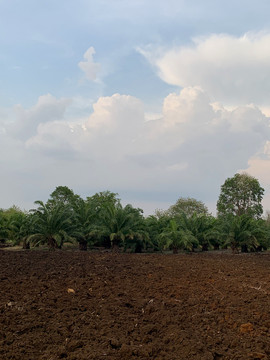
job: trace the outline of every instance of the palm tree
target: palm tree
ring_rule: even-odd
[[[216,225],[216,220],[213,216],[209,215],[199,215],[196,213],[194,213],[190,220],[191,222],[191,228],[190,230],[197,239],[202,250],[203,251],[208,251],[210,247],[218,248],[220,244],[220,234]]]
[[[30,249],[30,243],[28,240],[29,237],[32,232],[32,225],[33,215],[27,213],[19,212],[13,216],[11,221],[10,224],[10,230],[12,234],[13,244],[15,245],[19,245],[22,241],[23,247],[23,249]]]
[[[265,225],[261,220],[257,220],[245,214],[240,216],[236,216],[230,215],[223,218],[222,227],[223,236],[225,239],[225,245],[230,246],[233,252],[237,252],[240,247],[242,252],[255,251],[261,244],[269,242],[269,234]]]
[[[41,201],[37,201],[34,203],[40,206],[36,210],[32,210],[34,218],[34,234],[30,235],[28,239],[31,242],[35,245],[42,244],[47,244],[50,249],[54,249],[61,248],[63,244],[64,240],[72,240],[70,234],[72,231],[74,226],[72,222],[72,213],[70,212],[68,207],[63,207],[63,205],[58,203],[54,204],[45,204]]]
[[[165,240],[160,238],[160,234],[164,231],[164,229],[168,227],[171,219],[167,214],[161,214],[157,215],[151,215],[147,217],[144,221],[146,230],[149,235],[149,241],[152,246],[154,250],[159,250],[164,248],[165,244]]]
[[[175,219],[171,219],[169,223],[169,226],[159,235],[160,245],[162,247],[165,249],[168,248],[172,248],[173,252],[174,253],[178,253],[178,250],[183,249],[181,250],[186,250],[191,251],[195,245],[199,244],[197,240],[194,236],[188,229],[184,229],[179,226]]]
[[[8,220],[6,216],[5,215],[5,211],[1,209],[0,210],[0,241],[1,243],[5,243],[8,238],[9,234],[8,229]]]
[[[93,205],[91,201],[86,200],[86,201],[80,198],[73,204],[74,216],[73,215],[74,223],[74,229],[72,234],[79,244],[79,249],[85,251],[87,250],[87,244],[93,241],[94,236],[96,233],[96,226],[95,221],[97,218],[98,213]]]
[[[130,244],[130,241],[133,242],[140,239],[140,242],[143,238],[142,223],[142,216],[141,214],[142,210],[133,208],[131,205],[127,205],[124,207],[119,203],[114,204],[107,204],[102,212],[102,216],[101,219],[102,223],[100,229],[103,235],[110,236],[111,246],[114,251],[118,251],[120,245]]]

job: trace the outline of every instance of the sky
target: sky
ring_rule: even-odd
[[[270,210],[270,5],[268,0],[249,1],[213,0],[64,0],[0,0],[0,209],[16,205],[25,210],[32,209],[35,200],[46,200],[57,186],[67,186],[83,197],[107,190],[118,193],[123,203],[142,208],[147,216],[157,209],[166,209],[181,197],[191,197],[204,202],[214,214],[222,183],[237,172],[246,172],[258,179],[265,192],[263,203],[265,211]]]

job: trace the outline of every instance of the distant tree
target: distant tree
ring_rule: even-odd
[[[165,242],[162,246],[161,244],[164,239],[160,239],[159,235],[169,226],[169,223],[171,219],[169,216],[163,213],[159,213],[159,215],[156,211],[156,213],[157,214],[146,217],[145,222],[146,231],[148,232],[149,236],[150,242],[152,245],[154,250],[162,250],[165,244]]]
[[[190,218],[183,213],[182,216],[177,218],[182,228],[188,230],[197,239],[199,247],[201,247],[202,251],[206,251],[209,250],[209,247],[216,249],[220,246],[220,234],[216,225],[216,220],[213,216],[209,215],[200,214],[194,213]]]
[[[35,204],[39,205],[37,209],[31,211],[33,214],[33,234],[29,236],[28,240],[35,245],[40,244],[47,244],[50,249],[60,249],[62,246],[65,240],[69,241],[73,238],[69,235],[73,232],[74,226],[72,219],[72,214],[67,207],[63,207],[62,203],[57,203],[53,205],[44,204],[42,201],[36,201]]]
[[[51,193],[50,197],[49,202],[57,203],[61,203],[62,205],[66,205],[72,202],[73,201],[75,196],[76,196],[73,191],[66,186],[57,186],[55,190]]]
[[[32,221],[33,217],[31,214],[18,210],[20,211],[17,211],[13,212],[12,217],[11,217],[9,226],[10,236],[14,245],[18,245],[22,243],[23,247],[23,249],[29,249],[31,244],[27,241],[29,236],[32,232]]]
[[[86,251],[87,249],[87,245],[94,242],[94,238],[96,227],[96,220],[98,216],[98,213],[92,202],[87,200],[84,200],[80,198],[74,204],[73,211],[74,209],[73,220],[74,224],[72,236],[76,239],[79,244],[79,249]]]
[[[101,233],[105,235],[109,236],[111,242],[111,246],[114,251],[118,251],[120,244],[125,246],[127,239],[130,245],[130,241],[142,240],[143,233],[142,224],[143,219],[142,216],[142,210],[134,208],[130,205],[127,205],[124,207],[118,202],[114,205],[111,203],[107,205],[102,213],[100,229]]]
[[[221,187],[221,192],[218,200],[217,205],[218,216],[222,216],[230,214],[240,216],[245,214],[250,216],[256,219],[260,218],[263,212],[263,208],[261,203],[263,198],[264,190],[260,185],[257,179],[245,173],[241,174],[237,173],[232,178],[228,178],[225,182]]]
[[[99,231],[95,232],[95,239],[98,240],[98,245],[103,246],[110,248],[111,246],[111,241],[110,236],[107,231],[101,231],[100,229],[104,229],[104,219],[108,217],[108,208],[114,208],[120,205],[120,200],[117,193],[112,192],[107,190],[97,193],[90,197],[87,197],[87,203],[91,204],[91,208],[95,211],[96,214],[95,223],[99,230]]]
[[[186,250],[191,251],[195,245],[199,244],[197,240],[194,236],[190,230],[181,228],[177,222],[173,219],[169,221],[169,226],[165,229],[163,231],[159,236],[159,241],[160,247],[164,249],[171,248],[175,254],[178,253],[178,250]]]
[[[50,198],[48,200],[46,204],[48,207],[58,205],[69,209],[70,212],[74,212],[74,207],[76,207],[77,203],[80,202],[81,198],[80,196],[74,193],[72,189],[71,189],[66,186],[57,186],[55,190],[50,194]]]
[[[232,251],[235,252],[241,249],[242,252],[255,251],[268,248],[269,246],[269,230],[266,225],[265,221],[261,219],[255,219],[246,214],[235,216],[230,214],[222,218],[221,227],[221,232],[223,236],[224,240],[224,244],[231,247]]]
[[[28,227],[26,223],[27,213],[22,210],[16,206],[13,206],[8,209],[4,210],[0,210],[0,240],[5,241],[3,240],[8,240],[14,244],[19,244],[23,239],[23,232],[28,234]]]
[[[112,205],[115,206],[120,203],[120,198],[119,200],[118,195],[119,194],[108,191],[104,191],[97,193],[90,197],[87,197],[87,201],[91,202],[93,206],[94,208],[95,206],[96,211],[104,210],[108,205]]]
[[[193,198],[186,198],[180,197],[175,204],[170,207],[166,212],[169,216],[173,217],[178,216],[184,213],[187,217],[191,217],[195,213],[198,215],[205,215],[209,214],[208,210],[205,204],[201,201],[197,200]]]
[[[143,210],[139,208],[135,208],[129,204],[124,208],[126,212],[130,214],[131,220],[131,230],[129,234],[125,237],[124,244],[124,250],[129,249],[136,253],[140,253],[144,250],[146,250],[148,246],[152,246],[148,232],[146,226],[145,220],[143,216]]]
[[[2,209],[0,209],[0,241],[1,243],[5,243],[9,236],[8,225],[8,218],[7,218],[4,210]]]

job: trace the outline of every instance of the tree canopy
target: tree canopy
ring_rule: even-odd
[[[221,187],[221,192],[217,203],[217,207],[218,215],[222,216],[230,214],[240,216],[245,214],[257,219],[260,218],[263,212],[263,208],[261,203],[263,198],[264,190],[260,185],[258,180],[246,173],[241,174],[237,173],[232,178],[228,178]]]
[[[167,211],[167,215],[174,217],[180,215],[184,213],[187,217],[192,217],[194,213],[196,213],[202,215],[206,215],[208,214],[208,210],[206,206],[203,202],[190,197],[186,198],[180,197],[176,202],[175,204],[170,207]]]

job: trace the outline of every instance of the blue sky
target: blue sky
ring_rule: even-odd
[[[180,197],[194,197],[205,202],[213,212],[224,179],[240,171],[246,171],[257,178],[266,190],[264,202],[265,210],[270,209],[270,140],[269,127],[270,105],[270,29],[269,16],[270,6],[268,1],[162,1],[106,0],[100,1],[0,0],[0,160],[1,172],[0,207],[6,208],[14,204],[27,209],[38,199],[46,200],[57,185],[67,185],[82,196],[91,195],[97,191],[108,190],[118,192],[123,201],[143,208],[148,215],[158,208],[167,208]]]

